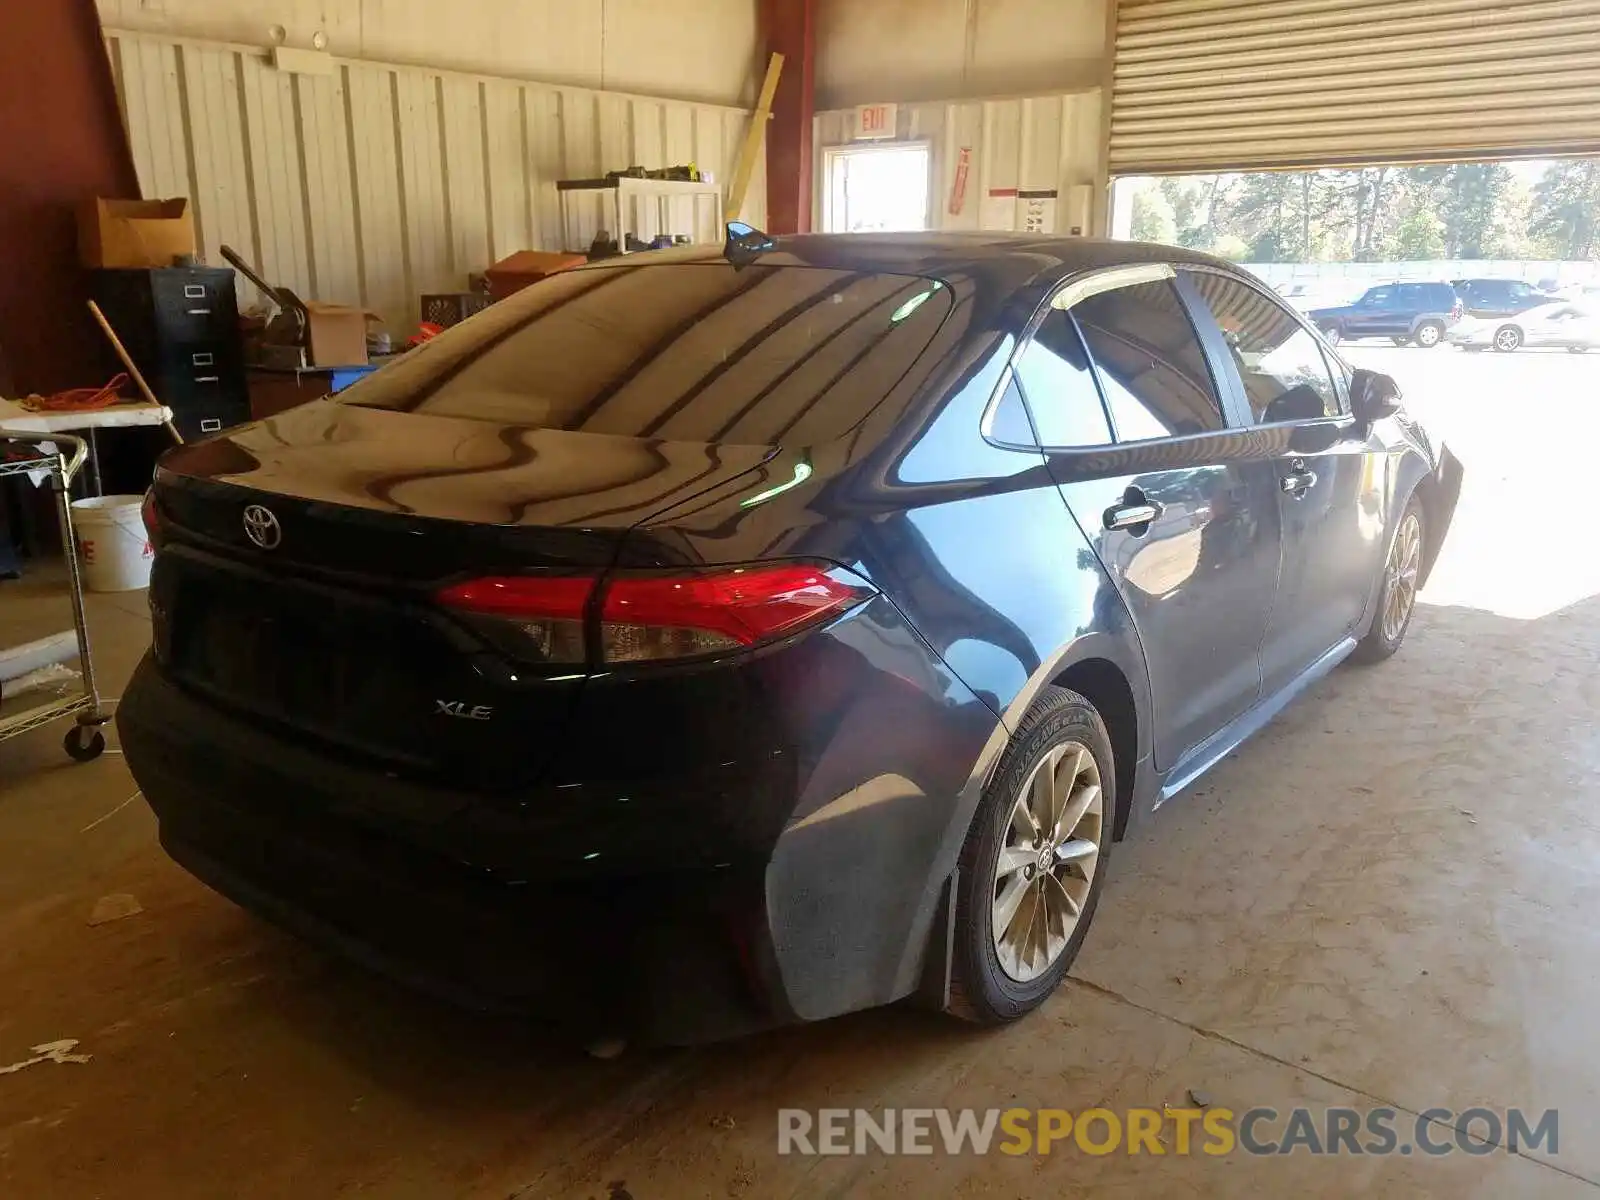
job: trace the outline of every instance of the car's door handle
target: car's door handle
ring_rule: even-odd
[[[1304,495],[1308,489],[1316,483],[1317,477],[1315,473],[1309,470],[1298,470],[1282,477],[1280,482],[1281,490],[1286,494],[1297,498]]]
[[[1140,503],[1130,503],[1108,508],[1103,515],[1103,520],[1106,530],[1126,530],[1148,525],[1160,516],[1162,510],[1160,505],[1148,501]]]

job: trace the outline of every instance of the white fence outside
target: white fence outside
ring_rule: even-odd
[[[1241,264],[1276,289],[1288,284],[1305,285],[1305,291],[1356,292],[1374,284],[1405,280],[1444,280],[1464,278],[1495,278],[1518,279],[1536,285],[1567,286],[1586,283],[1600,283],[1600,262],[1543,260],[1437,260],[1377,263],[1299,263]]]

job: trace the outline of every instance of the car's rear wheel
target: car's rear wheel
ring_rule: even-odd
[[[1494,350],[1501,352],[1512,352],[1516,350],[1522,345],[1523,339],[1522,331],[1517,326],[1507,325],[1496,330],[1493,340]]]
[[[1337,345],[1344,339],[1341,328],[1336,323],[1319,327],[1325,339],[1332,345]]]
[[[1109,736],[1098,712],[1080,694],[1049,686],[1032,706],[1012,739],[976,813],[961,854],[949,1011],[980,1024],[999,1024],[1020,1018],[1043,1002],[1063,979],[1086,936],[1102,887],[1115,822],[1116,784]]]
[[[1417,345],[1423,348],[1432,348],[1438,345],[1442,339],[1445,331],[1443,325],[1436,321],[1425,321],[1418,326],[1414,332],[1413,336]]]
[[[1403,642],[1414,612],[1425,543],[1425,516],[1420,500],[1413,494],[1403,511],[1387,556],[1376,610],[1371,627],[1352,655],[1355,661],[1366,663],[1380,662],[1394,654]]]

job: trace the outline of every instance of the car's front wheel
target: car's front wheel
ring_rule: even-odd
[[[1423,348],[1432,348],[1438,345],[1442,339],[1445,331],[1443,325],[1435,321],[1425,321],[1416,328],[1413,336],[1417,345]]]
[[[1358,644],[1352,656],[1355,661],[1370,664],[1385,660],[1396,652],[1403,641],[1414,613],[1425,543],[1425,515],[1419,498],[1413,494],[1403,511],[1387,556],[1376,609],[1369,631]]]
[[[1332,345],[1338,345],[1344,338],[1341,328],[1336,324],[1330,324],[1319,327],[1325,339]]]
[[[1115,820],[1116,789],[1112,751],[1103,719],[1086,699],[1064,688],[1048,687],[1029,710],[1009,745],[976,813],[961,854],[949,1011],[980,1024],[999,1024],[1020,1018],[1043,1002],[1060,984],[1086,936],[1103,884]]]
[[[1410,340],[1410,337],[1400,336],[1393,336],[1391,340],[1395,346],[1402,347],[1408,344]]]
[[[1511,325],[1501,327],[1494,333],[1493,346],[1496,351],[1509,353],[1517,350],[1522,345],[1523,337],[1521,330],[1517,326]]]

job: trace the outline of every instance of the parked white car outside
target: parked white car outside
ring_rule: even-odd
[[[1466,350],[1479,351],[1491,348],[1502,353],[1525,347],[1564,348],[1575,353],[1600,348],[1600,307],[1586,303],[1558,302],[1535,307],[1513,317],[1487,319],[1467,317],[1450,326],[1446,333],[1446,340]]]

